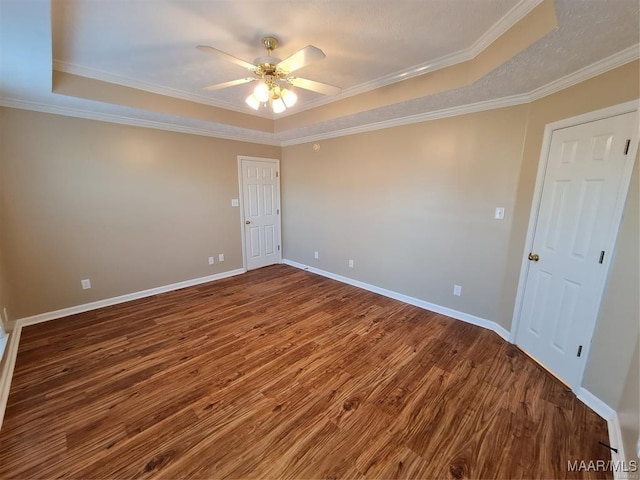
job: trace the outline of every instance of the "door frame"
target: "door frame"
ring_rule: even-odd
[[[281,198],[280,169],[280,160],[274,158],[258,157],[243,155],[237,155],[237,161],[239,192],[240,223],[242,250],[243,271],[247,273],[247,252],[245,238],[244,197],[244,193],[242,169],[242,164],[243,160],[252,161],[259,161],[275,163],[278,174],[277,179],[277,208],[279,211],[277,224],[280,247],[278,254],[278,263],[282,263],[282,255],[283,247],[281,218],[282,218]]]
[[[529,220],[523,252],[509,341],[517,346],[517,338],[522,310],[524,295],[525,285],[531,263],[527,257],[528,252],[532,251],[533,243],[537,222],[553,132],[561,129],[638,111],[638,99],[553,122],[545,126]],[[638,149],[638,137],[630,146],[628,154],[631,161],[627,162],[622,178],[621,190],[616,202],[613,220],[615,227],[610,234],[605,248],[610,254],[606,256],[604,263],[605,271],[599,286],[604,294],[604,289],[608,282],[611,264],[615,254],[615,248],[630,184],[632,174]],[[597,317],[587,334],[589,340],[584,346],[583,354],[580,358],[580,368],[577,377],[570,381],[570,385],[574,392],[578,391],[581,386],[594,332],[598,321]],[[599,312],[603,294],[597,302],[597,311]]]

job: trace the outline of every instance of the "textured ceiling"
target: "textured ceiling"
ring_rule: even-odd
[[[343,117],[338,120],[291,130],[283,134],[281,140],[288,140],[322,134],[330,131],[356,127],[363,124],[371,124],[439,110],[527,93],[602,59],[610,56],[625,48],[638,43],[640,33],[638,3],[634,1],[615,0],[611,1],[556,0],[555,4],[558,21],[558,28],[470,86],[385,107],[375,109],[362,113]]]
[[[203,86],[245,77],[248,73],[243,68],[195,50],[195,45],[209,45],[252,63],[255,58],[267,54],[260,42],[261,37],[271,34],[279,38],[282,45],[273,53],[282,60],[310,43],[325,51],[327,58],[298,71],[299,76],[339,86],[346,90],[468,48],[520,2],[516,0],[344,0],[337,1],[317,0],[280,1],[248,0],[237,1],[163,0],[128,2],[77,0],[58,0],[53,3],[53,56],[56,61],[80,67],[97,77],[102,72],[118,77],[122,83],[149,84],[215,101],[238,106],[251,113],[244,105],[244,99],[252,90],[249,84],[211,92],[202,92]],[[301,105],[321,95],[297,89]]]
[[[323,49],[328,58],[301,71],[299,75],[353,89],[401,71],[408,71],[447,55],[467,49],[515,5],[516,1],[466,0],[406,0],[274,1],[126,1],[0,0],[0,104],[86,117],[272,144],[337,133],[342,130],[527,93],[631,47],[636,51],[640,34],[638,0],[555,0],[558,27],[473,84],[379,108],[373,108],[273,134],[192,118],[54,94],[51,87],[52,64],[54,59],[107,80],[128,81],[144,86],[156,86],[179,96],[186,94],[211,102],[226,102],[232,109],[252,113],[244,108],[242,87],[202,97],[201,86],[243,76],[244,70],[232,64],[226,64],[195,50],[194,45],[206,43],[249,61],[261,54],[258,38],[268,33],[277,34],[283,42],[279,54],[282,58],[310,43]],[[316,93],[301,97],[302,106],[318,101]]]

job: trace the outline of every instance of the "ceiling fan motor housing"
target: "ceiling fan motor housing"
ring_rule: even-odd
[[[276,66],[281,60],[275,57],[269,56],[262,56],[264,57],[259,57],[254,60],[254,63],[257,67],[257,69],[262,71],[266,74],[274,74],[276,71]]]

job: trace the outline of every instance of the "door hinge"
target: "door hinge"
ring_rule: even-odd
[[[602,264],[604,259],[605,253],[605,251],[601,251],[599,259],[599,264]]]
[[[280,251],[280,245],[277,246],[278,251]]]
[[[280,213],[280,211],[278,208],[276,212],[277,212],[277,215],[281,214]]]
[[[577,357],[580,357],[581,355],[582,350],[583,346],[581,345],[579,345],[577,353]]]
[[[280,177],[279,176],[279,172],[277,170],[276,172],[276,178]]]
[[[630,146],[630,140],[629,138],[626,142],[625,148],[624,151],[624,155],[628,155],[628,153]]]

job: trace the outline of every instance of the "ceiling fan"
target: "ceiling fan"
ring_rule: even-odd
[[[256,58],[252,64],[210,46],[196,46],[199,50],[210,53],[245,68],[251,72],[253,76],[216,84],[203,88],[206,90],[211,91],[252,82],[259,81],[252,94],[247,97],[245,101],[253,110],[258,110],[262,103],[265,107],[269,102],[274,113],[281,113],[295,104],[297,100],[297,96],[293,91],[283,87],[282,83],[327,95],[335,95],[341,92],[340,88],[332,85],[290,75],[294,71],[298,70],[314,62],[325,58],[325,54],[317,47],[310,45],[303,48],[284,60],[273,57],[272,53],[279,43],[275,37],[267,36],[261,40],[269,55]]]

